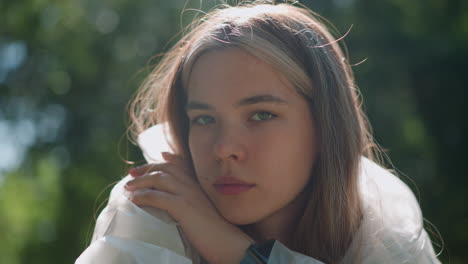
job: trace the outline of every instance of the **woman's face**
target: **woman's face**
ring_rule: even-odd
[[[187,88],[188,102],[186,107],[190,122],[189,139],[189,146],[198,180],[206,193],[222,215],[230,222],[237,225],[251,224],[264,220],[285,210],[304,188],[310,177],[317,151],[316,136],[314,122],[307,103],[292,87],[286,78],[267,64],[237,48],[224,49],[226,50],[208,52],[200,57],[194,65]],[[247,183],[250,187],[220,185],[216,183],[230,183],[228,177]]]

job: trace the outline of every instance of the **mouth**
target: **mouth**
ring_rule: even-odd
[[[254,187],[256,185],[248,184],[214,184],[215,189],[222,194],[227,195],[235,195],[246,192]]]
[[[215,181],[213,185],[216,190],[220,193],[224,195],[235,195],[243,193],[248,191],[254,187],[256,185],[252,183],[244,181],[238,178],[231,176],[227,175],[219,178]]]

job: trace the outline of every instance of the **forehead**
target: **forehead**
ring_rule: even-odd
[[[238,48],[223,49],[225,50],[212,51],[200,56],[194,64],[188,81],[187,94],[189,99],[209,101],[216,101],[223,98],[235,100],[240,98],[257,94],[271,94],[284,97],[289,97],[297,95],[292,86],[285,76],[268,64],[254,56]]]

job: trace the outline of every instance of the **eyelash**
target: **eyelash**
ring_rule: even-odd
[[[268,114],[269,117],[267,119],[261,120],[252,120],[255,122],[264,122],[270,120],[271,120],[277,117],[277,115],[267,111],[256,111],[251,115],[251,119],[254,115],[261,114]],[[199,118],[207,117],[212,118],[210,119],[214,120],[214,118],[208,115],[199,115],[201,116],[197,116],[190,120],[190,123],[194,125],[199,125],[201,126],[208,125],[211,123],[205,124],[196,123],[201,119]]]

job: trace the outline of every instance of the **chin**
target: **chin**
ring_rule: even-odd
[[[240,211],[235,212],[237,211],[229,210],[228,208],[228,211],[219,210],[222,216],[230,223],[237,226],[242,225],[247,225],[252,224],[257,222],[262,218],[251,215],[248,214],[248,213]]]

